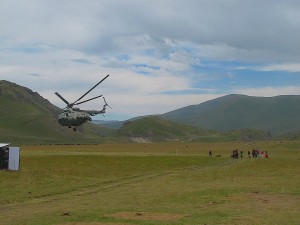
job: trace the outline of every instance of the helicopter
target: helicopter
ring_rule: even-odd
[[[70,103],[56,91],[55,93],[61,100],[67,104],[66,108],[64,108],[58,117],[58,123],[63,126],[68,126],[69,128],[73,128],[74,131],[77,131],[77,128],[83,124],[88,121],[92,121],[91,115],[92,116],[94,116],[98,114],[104,114],[107,106],[111,108],[107,103],[104,97],[103,96],[104,104],[102,110],[82,110],[73,106],[76,106],[96,99],[102,97],[102,95],[97,96],[83,101],[79,101],[82,99],[90,92],[106,79],[109,75],[105,77],[74,102]]]

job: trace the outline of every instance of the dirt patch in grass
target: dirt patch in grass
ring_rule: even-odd
[[[164,221],[173,221],[178,220],[187,216],[186,214],[176,214],[166,213],[148,212],[118,212],[109,216],[114,218],[121,219],[140,220]]]
[[[258,203],[267,204],[265,205],[269,204],[271,208],[272,207],[276,207],[293,208],[298,205],[299,206],[300,201],[300,197],[298,196],[282,195],[266,194],[262,193],[255,192],[250,194],[250,195],[253,199],[254,197]]]
[[[130,224],[120,223],[110,223],[94,222],[66,222],[68,223],[58,224],[59,225],[128,225]]]

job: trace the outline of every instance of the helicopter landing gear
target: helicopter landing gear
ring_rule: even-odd
[[[68,128],[72,128],[74,130],[72,131],[77,131],[77,127],[68,126]]]

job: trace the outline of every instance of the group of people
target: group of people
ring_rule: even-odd
[[[268,151],[260,151],[256,149],[253,148],[251,153],[250,149],[248,152],[248,158],[256,158],[260,157],[264,158],[268,158]],[[243,156],[243,151],[241,151],[237,149],[236,149],[232,151],[232,153],[231,157],[235,159],[241,158],[242,160]],[[209,150],[209,156],[212,156],[212,150]]]
[[[255,150],[253,147],[252,152],[248,151],[248,158],[256,158],[260,157],[264,158],[268,158],[268,151],[260,151],[256,149]],[[234,149],[231,157],[233,158],[237,158],[236,159],[240,157],[241,158],[243,158],[243,151],[238,151],[240,150],[236,149],[235,150]]]

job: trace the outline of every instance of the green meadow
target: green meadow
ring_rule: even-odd
[[[75,145],[47,145],[21,146],[21,166],[20,171],[0,171],[0,225],[169,225],[210,225],[214,224],[227,225],[250,225],[263,224],[267,225],[300,224],[300,142],[280,141],[250,143],[238,142],[206,143],[166,143]],[[260,158],[256,159],[247,158],[247,150],[251,151],[253,147],[268,151],[269,159]],[[232,160],[230,156],[231,151],[236,148],[243,151],[244,158]],[[213,157],[207,156],[210,149],[213,153]]]

